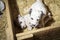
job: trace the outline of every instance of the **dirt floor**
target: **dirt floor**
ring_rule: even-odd
[[[53,15],[53,17],[55,21],[55,22],[51,24],[52,28],[54,26],[60,26],[60,0],[44,0],[45,4],[48,6],[51,11]],[[6,35],[5,30],[7,26],[6,13],[4,11],[4,13],[0,19],[0,40],[6,40]],[[57,39],[57,37],[55,38],[51,37],[51,38],[44,39],[46,40],[50,40],[48,39],[55,40],[60,40],[60,37],[59,39],[60,35]],[[55,36],[55,35],[54,34],[54,36]],[[51,39],[52,38],[54,39]]]

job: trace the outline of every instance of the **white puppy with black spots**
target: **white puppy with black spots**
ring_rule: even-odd
[[[37,26],[39,21],[37,20],[40,20],[42,15],[42,14],[46,15],[48,11],[47,10],[45,6],[42,1],[43,0],[35,0],[37,1],[33,4],[32,5],[30,9],[32,9],[31,16],[31,18],[34,20],[31,20],[31,24],[33,24],[33,25]],[[47,14],[50,16],[50,13]]]
[[[32,4],[32,6],[28,9],[29,13],[22,17],[20,17],[22,16],[18,17],[18,19],[21,24],[20,24],[22,28],[27,26],[28,30],[31,30],[33,26],[34,27],[36,27],[39,23],[40,18],[41,19],[42,14],[46,15],[47,13],[47,9],[46,9],[44,4],[43,4],[42,0],[36,0],[36,2]],[[47,14],[50,16],[50,13]],[[22,20],[22,21],[21,22],[21,20]]]
[[[24,26],[25,28],[26,26],[25,22],[24,17],[23,17],[20,15],[18,15],[18,20],[20,25],[23,30]]]
[[[22,16],[18,15],[18,20],[20,25],[22,29],[26,27],[27,27],[28,30],[31,30],[32,28],[30,25],[30,21],[31,23],[30,19],[31,21],[30,14],[29,14]]]

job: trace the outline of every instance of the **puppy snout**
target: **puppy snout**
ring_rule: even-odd
[[[35,26],[34,24],[33,26]]]

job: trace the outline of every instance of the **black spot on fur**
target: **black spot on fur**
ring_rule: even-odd
[[[39,21],[39,19],[36,20]]]
[[[34,24],[33,26],[35,26]]]
[[[31,24],[30,21],[29,24]]]
[[[31,16],[32,9],[30,9],[29,13]]]
[[[20,24],[22,23],[21,21]]]
[[[34,19],[32,18],[31,18],[32,20]]]

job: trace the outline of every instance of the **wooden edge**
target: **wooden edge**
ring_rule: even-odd
[[[25,35],[17,38],[18,40],[22,39],[20,40],[25,39],[33,37],[33,34],[27,34],[29,35]]]
[[[47,31],[60,27],[58,26],[54,26],[52,27],[48,27],[42,28],[35,30],[33,30],[26,32],[16,34],[16,37],[20,37],[25,35],[32,34],[44,31],[45,31],[49,30]]]
[[[10,14],[9,7],[8,0],[3,1],[5,2],[6,7],[5,12],[6,10],[7,21],[8,27],[6,29],[7,40],[14,40],[13,37],[12,27]]]
[[[19,8],[19,12],[22,17],[22,14],[20,12],[20,8],[18,7],[20,7],[17,1],[18,0],[16,0],[18,8]]]

